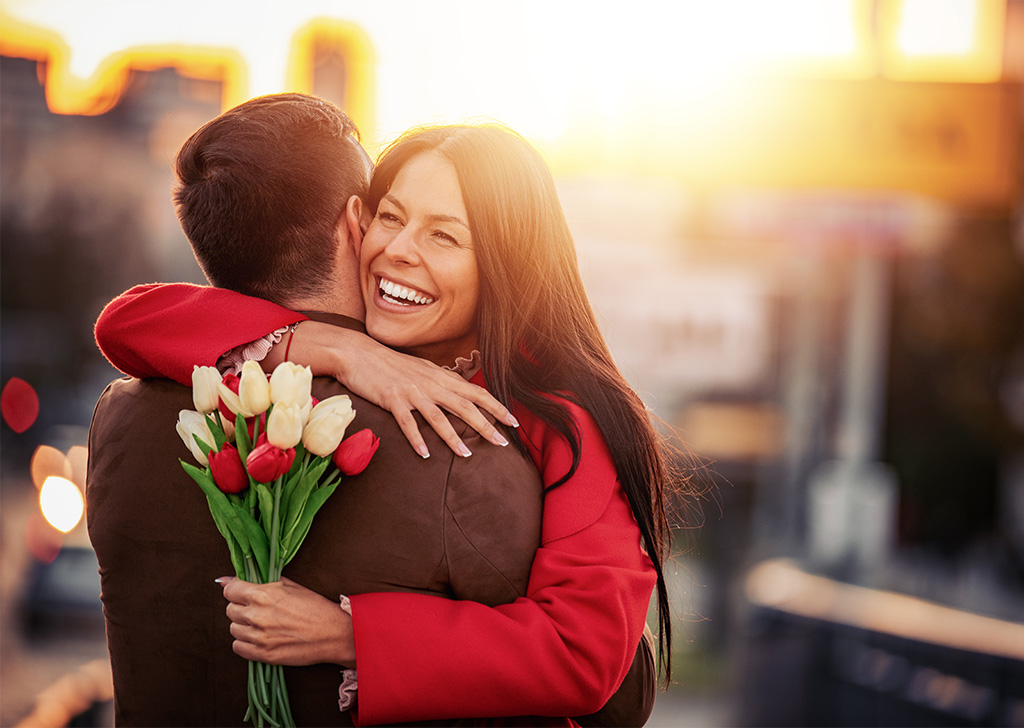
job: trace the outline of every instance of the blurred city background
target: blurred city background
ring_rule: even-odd
[[[1021,194],[1024,60],[1024,0],[706,0],[632,3],[306,0],[198,1],[0,0],[0,237],[3,406],[0,613],[0,725],[110,725],[109,687],[96,566],[80,514],[87,430],[95,400],[117,373],[96,350],[91,328],[104,303],[134,284],[155,281],[203,281],[169,203],[173,154],[194,128],[247,97],[285,90],[314,92],[348,109],[372,154],[411,124],[495,118],[523,133],[544,153],[555,173],[591,296],[613,351],[634,387],[704,465],[694,475],[710,488],[698,511],[681,509],[673,581],[678,634],[673,688],[660,697],[651,725],[1024,725],[1024,223]]]

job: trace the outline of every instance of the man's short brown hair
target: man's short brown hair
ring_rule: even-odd
[[[365,197],[372,166],[358,139],[358,130],[345,113],[332,103],[306,94],[286,93],[258,97],[242,103],[205,124],[188,139],[177,155],[176,170],[179,183],[173,194],[178,216],[198,261],[211,284],[282,303],[294,298],[320,294],[332,284],[336,245],[335,228],[351,195]]]

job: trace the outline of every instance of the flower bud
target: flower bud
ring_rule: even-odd
[[[236,375],[232,373],[225,374],[221,382],[218,386],[218,391],[221,401],[221,409],[222,415],[233,420],[236,414],[241,414],[246,418],[253,417],[256,413],[248,410],[243,407],[238,393],[240,389],[240,378]]]
[[[254,415],[266,411],[271,405],[270,388],[266,374],[257,362],[252,360],[246,360],[243,364],[240,377],[240,382],[238,394],[242,407]]]
[[[176,426],[176,430],[184,443],[198,462],[205,467],[208,463],[208,459],[193,437],[196,436],[210,447],[214,446],[215,440],[206,421],[205,415],[195,411],[181,410]]]
[[[351,406],[351,399],[346,395],[339,395],[320,402],[310,411],[309,419],[302,433],[302,441],[307,450],[317,456],[328,457],[335,451],[344,436],[346,429],[356,415]]]
[[[244,491],[249,485],[248,477],[236,446],[226,442],[221,451],[210,453],[209,462],[210,470],[215,483],[221,491],[232,494]]]
[[[345,430],[350,421],[342,414],[336,411],[328,411],[309,421],[302,433],[302,443],[309,452],[317,456],[326,457],[330,456],[338,446],[344,436]]]
[[[365,469],[379,446],[379,438],[369,429],[364,429],[343,440],[334,453],[332,460],[341,472],[348,476],[357,475]]]
[[[336,411],[347,417],[349,421],[356,416],[351,404],[351,398],[347,395],[336,395],[318,402],[311,410],[308,418],[310,422],[330,411]]]
[[[192,375],[193,401],[197,411],[204,414],[212,412],[219,407],[219,399],[218,385],[221,381],[221,374],[213,367],[206,367],[194,366]]]
[[[270,399],[274,404],[289,403],[305,406],[310,401],[311,393],[312,374],[310,368],[297,365],[286,360],[276,367],[270,378]]]
[[[249,474],[257,481],[261,483],[269,483],[288,472],[295,458],[295,448],[282,449],[275,446],[267,440],[265,434],[259,437],[255,448],[249,453],[245,464]]]
[[[299,405],[282,403],[275,405],[270,414],[266,426],[266,433],[268,441],[275,446],[284,449],[293,448],[302,438],[304,421],[304,414]]]

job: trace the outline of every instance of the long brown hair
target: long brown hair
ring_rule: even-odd
[[[666,683],[670,677],[671,629],[668,594],[662,568],[671,544],[667,507],[670,471],[660,437],[652,424],[648,411],[614,364],[585,292],[577,264],[575,246],[546,163],[529,143],[503,126],[432,126],[407,132],[384,151],[372,178],[368,203],[373,211],[404,164],[419,153],[435,150],[452,163],[457,173],[473,237],[480,277],[479,342],[487,385],[497,400],[522,405],[568,440],[573,457],[571,468],[554,486],[564,483],[577,469],[580,459],[579,433],[567,406],[552,395],[567,399],[587,410],[595,420],[611,452],[616,471],[657,572],[657,598],[659,617],[659,660]],[[517,432],[512,434],[518,448],[525,450]]]

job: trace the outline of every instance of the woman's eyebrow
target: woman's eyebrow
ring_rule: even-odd
[[[441,214],[429,214],[425,216],[428,220],[442,222],[451,222],[460,225],[468,230],[469,228],[468,224],[460,218],[456,216]]]
[[[435,222],[451,222],[460,225],[469,230],[468,223],[459,217],[455,216],[437,213],[439,214],[429,214],[425,215],[426,219]],[[383,198],[399,209],[404,216],[408,214],[405,206],[395,197],[390,193],[386,193]]]

